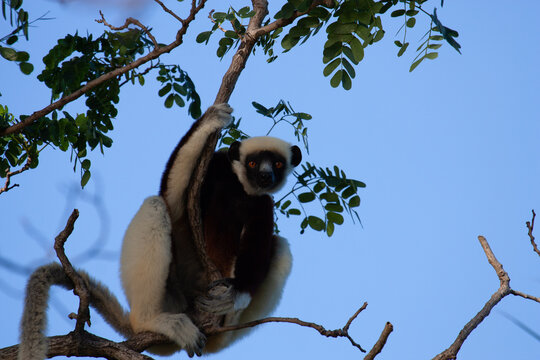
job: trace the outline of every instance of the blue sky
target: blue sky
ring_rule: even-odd
[[[365,348],[370,349],[388,320],[396,328],[378,359],[430,359],[451,344],[464,324],[476,314],[500,284],[476,238],[484,234],[510,277],[514,289],[540,296],[540,258],[532,251],[525,226],[533,208],[540,212],[540,69],[540,45],[536,36],[540,3],[524,0],[511,3],[500,1],[448,1],[437,11],[444,24],[459,30],[462,55],[444,44],[437,60],[424,62],[412,73],[407,72],[427,23],[419,17],[418,30],[409,33],[410,49],[401,59],[393,42],[400,20],[385,18],[386,37],[366,50],[351,91],[331,88],[322,71],[322,38],[315,38],[268,65],[261,53],[250,59],[229,102],[250,135],[264,134],[271,124],[253,111],[251,100],[270,106],[285,98],[298,110],[310,113],[314,117],[309,123],[310,154],[304,159],[322,166],[340,165],[348,176],[366,182],[367,188],[360,190],[362,226],[348,220],[329,238],[311,230],[300,236],[298,219],[280,219],[282,234],[290,240],[295,265],[276,315],[297,317],[322,324],[330,329],[341,327],[365,300],[370,305],[351,326],[351,334]],[[12,179],[22,186],[0,196],[0,256],[31,267],[53,260],[52,242],[75,206],[81,214],[66,249],[73,262],[110,286],[125,304],[118,276],[118,253],[125,228],[144,198],[157,192],[162,171],[169,154],[191,123],[184,108],[165,109],[157,95],[158,85],[148,77],[146,86],[123,87],[111,150],[91,155],[93,178],[83,192],[78,190],[79,174],[73,173],[69,155],[48,149],[41,155],[39,168]],[[16,114],[27,114],[46,106],[50,98],[49,91],[34,80],[43,67],[40,60],[58,39],[68,33],[102,32],[102,26],[94,22],[102,8],[109,22],[120,25],[129,15],[152,27],[160,42],[172,42],[178,25],[156,5],[117,7],[96,2],[84,5],[79,2],[26,1],[27,10],[35,17],[49,11],[54,20],[37,23],[30,33],[30,42],[19,47],[30,51],[36,70],[30,77],[22,75],[12,63],[0,61],[0,101]],[[533,359],[540,353],[540,343],[503,316],[508,313],[539,333],[540,304],[507,296],[472,334],[459,353],[459,359]],[[323,338],[312,330],[288,324],[268,324],[260,327],[250,336],[219,355],[220,359],[256,358],[358,358],[361,354],[345,340]],[[164,58],[163,63],[178,63],[193,78],[205,108],[212,103],[232,54],[219,61],[215,55],[216,41],[207,46],[194,43],[196,35],[212,26],[205,15],[212,9],[226,9],[226,2],[210,2],[186,37],[184,45]],[[16,344],[25,276],[0,268],[0,347]],[[74,327],[65,315],[77,309],[72,293],[54,290],[48,334],[65,334]],[[105,337],[120,339],[96,314],[90,331]],[[103,255],[87,262],[75,256],[90,248],[99,236]],[[294,135],[284,126],[274,134],[294,143]],[[84,103],[81,99],[68,108],[82,113]],[[0,23],[0,33],[8,32],[5,21]],[[185,4],[177,12],[185,13]]]

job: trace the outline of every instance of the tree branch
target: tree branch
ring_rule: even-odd
[[[540,251],[535,241],[535,237],[533,235],[534,223],[536,214],[535,213],[534,208],[532,211],[532,218],[531,222],[527,221],[526,224],[528,231],[528,235],[530,239],[534,251],[540,256]]]
[[[90,295],[87,285],[80,275],[75,271],[65,253],[64,245],[74,228],[74,224],[79,215],[78,209],[74,209],[68,220],[65,228],[55,239],[54,248],[66,274],[74,285],[73,293],[80,298],[78,312],[76,316],[76,322],[75,333],[81,333],[84,329],[84,324],[87,323],[90,325],[90,311],[89,313]]]
[[[100,20],[96,20],[96,22],[101,23],[106,26],[110,28],[112,30],[117,31],[127,29],[129,25],[135,25],[141,28],[145,34],[146,33],[149,36],[154,45],[154,49],[159,47],[158,43],[155,38],[147,28],[147,27],[143,25],[140,21],[131,17],[128,17],[125,21],[124,25],[117,27],[113,26],[107,22],[101,10],[99,10],[99,15],[100,13],[101,18]]]
[[[17,170],[12,172],[8,170],[6,173],[6,180],[4,186],[5,187],[0,188],[0,194],[1,194],[19,186],[19,184],[15,184],[11,186],[10,187],[10,183],[11,177],[19,174],[29,169],[30,165],[30,164],[32,160],[30,156],[28,156],[25,165],[21,168]]]
[[[484,236],[479,236],[478,239],[483,249],[490,264],[494,269],[500,281],[500,287],[491,297],[484,306],[464,327],[459,333],[453,344],[447,349],[433,358],[433,360],[445,360],[456,359],[458,353],[461,347],[467,338],[478,325],[489,315],[491,311],[503,298],[509,294],[511,294],[540,302],[540,299],[511,289],[510,286],[510,279],[507,273],[503,268],[502,264],[497,260]]]
[[[385,345],[390,334],[393,330],[393,325],[389,322],[387,322],[378,340],[370,351],[364,358],[364,360],[373,360],[382,350]]]
[[[274,322],[283,323],[289,323],[311,328],[317,331],[323,336],[336,338],[339,337],[346,337],[354,347],[358,348],[361,352],[367,352],[360,345],[355,342],[349,334],[348,330],[351,324],[361,311],[363,311],[367,306],[366,301],[351,317],[342,329],[328,330],[321,325],[314,323],[301,320],[297,318],[285,317],[270,317],[253,321],[247,323],[235,325],[221,327],[214,329],[206,335],[212,335],[229,331],[233,331],[256,326],[261,324]]]
[[[194,20],[197,13],[204,7],[206,0],[200,0],[199,6],[193,2],[189,16],[184,20],[183,25],[177,33],[174,41],[168,45],[154,49],[146,55],[125,66],[116,69],[90,81],[79,89],[49,105],[40,110],[36,111],[20,122],[6,128],[0,129],[0,136],[3,136],[18,132],[28,126],[35,121],[55,110],[60,108],[69,103],[77,99],[93,88],[111,79],[122,75],[139,66],[159,57],[163,54],[169,52],[182,44],[184,36],[190,23]]]

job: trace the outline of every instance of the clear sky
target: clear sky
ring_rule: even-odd
[[[459,30],[462,55],[444,44],[437,60],[424,62],[412,74],[407,71],[428,21],[419,16],[418,30],[410,32],[408,53],[399,59],[393,40],[401,21],[385,17],[386,38],[368,49],[364,60],[357,68],[352,90],[332,89],[322,74],[322,38],[315,38],[268,65],[260,52],[250,59],[229,102],[251,135],[265,134],[270,124],[252,109],[251,100],[270,106],[282,99],[314,117],[309,123],[310,154],[304,159],[322,166],[340,165],[349,176],[368,184],[360,193],[362,226],[348,220],[329,238],[311,230],[300,236],[298,219],[280,219],[282,234],[290,240],[295,265],[276,315],[297,317],[322,324],[330,329],[341,327],[365,300],[370,305],[351,326],[351,333],[364,348],[370,349],[388,320],[396,328],[378,359],[430,359],[450,345],[466,322],[477,313],[500,284],[476,238],[485,235],[497,257],[508,272],[514,289],[540,296],[540,258],[532,251],[525,226],[533,208],[540,212],[540,44],[537,38],[539,1],[446,1],[438,13],[444,24]],[[49,149],[42,153],[39,167],[12,179],[21,186],[0,196],[0,256],[30,268],[55,259],[51,244],[75,206],[81,213],[66,249],[73,262],[110,286],[125,305],[118,275],[118,257],[122,236],[130,220],[144,198],[157,193],[162,170],[170,153],[191,122],[185,109],[164,109],[153,74],[144,86],[123,87],[111,150],[91,155],[93,176],[85,191],[79,191],[79,175],[71,170],[70,155]],[[131,15],[153,29],[160,42],[171,42],[178,24],[154,4],[115,6],[97,2],[27,1],[23,3],[33,18],[48,12],[54,20],[37,22],[30,32],[30,42],[18,44],[18,49],[30,51],[36,70],[31,76],[23,76],[12,62],[0,61],[0,101],[16,114],[28,114],[47,105],[51,95],[35,78],[44,66],[40,60],[59,38],[68,33],[102,33],[102,26],[94,22],[101,8],[110,23],[120,25]],[[464,344],[458,359],[534,359],[540,355],[540,342],[508,320],[507,313],[540,334],[540,304],[507,296]],[[262,325],[250,336],[217,356],[221,359],[329,358],[356,359],[362,355],[344,339],[326,339],[309,329],[287,324]],[[215,55],[216,41],[207,46],[194,43],[196,35],[212,26],[206,15],[211,9],[226,9],[226,1],[208,3],[179,49],[163,58],[163,63],[177,63],[192,76],[205,108],[212,103],[232,53],[220,62]],[[18,274],[0,267],[0,348],[16,343],[26,274]],[[65,334],[75,326],[65,315],[77,309],[73,294],[57,289],[53,292],[48,335]],[[120,339],[96,314],[90,331],[104,337]],[[88,262],[78,255],[97,247],[102,251]],[[280,128],[275,134],[294,143],[294,135],[286,128]],[[83,99],[68,107],[71,112],[84,111]],[[9,32],[5,21],[1,21],[0,34]],[[428,10],[441,2],[431,1]],[[177,12],[185,14],[185,4]]]

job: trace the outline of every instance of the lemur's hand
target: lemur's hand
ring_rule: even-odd
[[[231,123],[232,119],[231,114],[234,110],[226,103],[220,103],[222,104],[211,105],[207,110],[203,116],[204,116],[206,120],[215,121],[219,122],[222,127],[226,127]]]

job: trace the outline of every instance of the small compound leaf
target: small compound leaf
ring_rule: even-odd
[[[321,218],[314,216],[308,216],[307,221],[310,227],[315,230],[317,231],[321,231],[325,229],[325,223]]]
[[[298,195],[298,199],[301,203],[305,203],[313,201],[315,198],[315,194],[312,192],[306,192]]]

